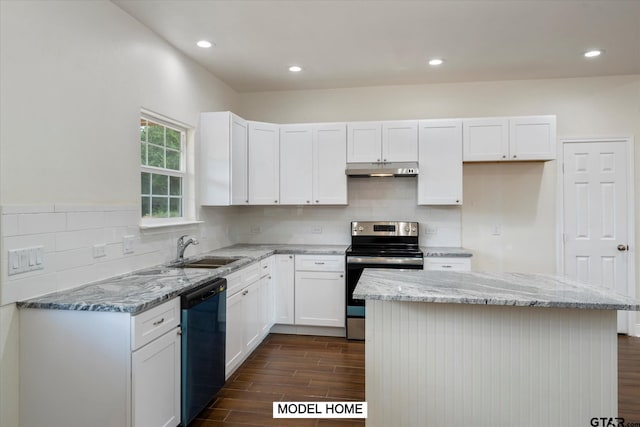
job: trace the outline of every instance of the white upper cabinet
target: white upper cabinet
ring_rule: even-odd
[[[346,160],[346,125],[342,123],[331,124],[283,125],[280,129],[280,190],[281,204],[294,204],[298,205],[313,204],[347,204],[347,178],[345,174]]]
[[[531,117],[514,117],[509,119],[509,128],[510,154],[511,160],[552,160],[556,158],[556,116],[533,116]]]
[[[209,112],[200,114],[199,137],[200,163],[199,167],[200,183],[200,201],[201,205],[223,206],[248,203],[247,190],[247,121],[230,112]]]
[[[313,160],[313,144],[314,134],[312,125],[282,125],[280,128],[280,204],[311,204],[313,200],[313,172],[312,168]]]
[[[256,205],[271,205],[279,203],[279,126],[267,123],[253,122],[248,122],[249,135],[248,138],[248,178],[248,196],[249,204]]]
[[[462,204],[463,174],[462,167],[462,120],[458,119],[448,120],[423,120],[419,122],[419,165],[418,186],[418,205],[457,205]]]
[[[347,205],[347,177],[345,173],[346,163],[346,124],[341,122],[336,124],[322,124],[314,126],[313,165],[313,204]]]
[[[416,162],[418,159],[418,121],[411,120],[409,121],[391,121],[382,123],[382,162]]]
[[[418,155],[418,121],[387,121],[385,122],[355,122],[347,124],[347,162],[352,163],[404,162],[416,162]]]
[[[535,160],[542,161],[556,159],[556,116],[529,116],[527,117],[463,119],[463,160],[471,162],[476,161],[516,161]]]
[[[382,162],[382,126],[381,122],[353,122],[347,124],[347,162],[352,163],[357,163]]]

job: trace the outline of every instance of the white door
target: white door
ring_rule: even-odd
[[[284,255],[280,254],[276,255],[274,268],[275,290],[275,323],[284,324],[294,324],[294,262],[293,255]]]
[[[566,276],[584,282],[612,289],[625,295],[629,294],[628,262],[630,262],[628,248],[630,241],[628,226],[628,216],[632,201],[628,192],[628,146],[626,141],[613,141],[609,142],[567,142],[563,144],[564,158],[563,191],[564,225],[564,271]],[[619,311],[618,322],[618,332],[628,333],[627,313]]]
[[[316,126],[313,151],[313,204],[347,204],[347,177],[345,173],[346,163],[346,124],[325,124]]]
[[[286,125],[281,127],[280,132],[280,204],[292,204],[296,205],[311,204],[313,197],[312,191],[313,179],[313,129],[311,125]]]

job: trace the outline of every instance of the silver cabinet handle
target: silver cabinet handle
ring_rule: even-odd
[[[165,318],[161,318],[160,320],[153,322],[153,326],[157,326],[161,324],[165,321]]]
[[[440,267],[445,268],[452,268],[452,266],[450,265],[443,265]]]
[[[243,296],[248,294],[248,290],[244,290],[242,294]]]
[[[619,244],[617,247],[617,250],[623,252],[628,250],[629,249],[628,245]]]
[[[316,265],[323,265],[326,263],[324,262],[315,262]]]

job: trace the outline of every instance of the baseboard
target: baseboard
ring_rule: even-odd
[[[293,325],[275,324],[271,329],[271,333],[306,335],[330,336],[341,337],[346,337],[346,331],[344,327],[341,328],[337,327],[331,327],[309,326]]]

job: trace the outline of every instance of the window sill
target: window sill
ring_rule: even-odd
[[[164,221],[141,222],[138,227],[142,230],[147,230],[164,228],[175,227],[188,226],[200,224],[204,223],[204,221],[194,220],[168,220]]]

